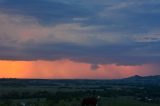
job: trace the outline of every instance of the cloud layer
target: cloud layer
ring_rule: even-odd
[[[160,2],[156,0],[152,0],[148,1],[144,0],[116,0],[100,0],[102,1],[94,0],[26,0],[0,0],[0,59],[3,60],[50,60],[69,59],[73,61],[82,62],[92,64],[91,69],[97,69],[99,64],[107,64],[130,65],[153,64],[160,64],[160,31],[159,33],[160,25]]]

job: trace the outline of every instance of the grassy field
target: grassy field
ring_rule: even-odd
[[[99,106],[160,106],[160,104],[146,103],[134,100],[132,97],[118,97],[116,98],[102,98],[99,104]],[[54,105],[56,106],[80,106],[80,102],[79,104],[80,101],[79,101],[74,100],[70,102],[64,101],[62,101],[57,104]]]
[[[7,85],[4,86],[4,80],[0,86],[0,106],[24,106],[24,105],[21,104],[26,104],[25,106],[77,106],[81,106],[81,102],[84,98],[101,96],[101,98],[99,101],[99,106],[160,106],[160,87],[158,86],[149,86],[134,84],[136,85],[124,84],[124,85],[112,83],[106,84],[102,81],[101,80],[98,84],[97,81],[78,81],[71,80],[73,81],[63,80],[65,81],[54,81],[55,84],[52,85],[52,82],[50,85],[45,83],[44,84],[44,85],[39,82],[42,85],[37,85],[37,83],[33,84],[29,84],[23,85],[23,84],[27,82],[22,80],[22,85],[17,85],[19,84],[18,82],[15,86],[15,81],[13,81],[11,85],[6,82]],[[32,79],[31,82],[33,82]]]
[[[132,97],[120,97],[116,98],[103,98],[101,101],[101,106],[160,106],[160,104],[158,104],[146,103],[134,100]]]
[[[0,102],[0,106],[20,106],[16,104],[20,103],[20,101],[23,102],[28,103],[26,102],[30,103],[28,102],[32,103],[28,106],[82,106],[80,105],[81,103],[81,99],[77,100],[78,99],[66,100],[68,99],[64,100],[60,100],[59,102],[54,102],[54,100],[46,101],[48,100],[42,100],[30,99],[26,100],[28,99],[23,100],[19,99],[20,100],[15,100],[11,101],[13,102],[9,101],[4,102],[6,103]],[[132,97],[118,97],[114,98],[116,97],[108,98],[104,97],[102,98],[101,99],[99,105],[100,106],[160,106],[160,104],[147,103],[134,100]],[[11,102],[7,104],[6,102]]]
[[[120,97],[116,98],[102,98],[102,99],[99,106],[160,106],[160,104],[156,104],[148,103],[141,102],[131,99],[133,98],[123,97]],[[61,101],[57,104],[54,104],[54,106],[80,106],[80,101],[79,101],[74,100],[70,102],[68,101]]]

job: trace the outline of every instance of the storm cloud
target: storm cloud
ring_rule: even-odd
[[[92,64],[92,69],[97,69],[99,64],[107,64],[130,65],[152,64],[156,64],[160,63],[160,31],[159,33],[160,25],[160,2],[156,0],[152,0],[148,1],[144,0],[100,0],[102,1],[94,0],[67,0],[69,1],[61,0],[0,0],[0,60],[25,60],[29,61],[34,60],[51,60],[68,59],[79,62],[83,62]]]

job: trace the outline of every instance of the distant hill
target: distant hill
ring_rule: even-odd
[[[137,75],[133,76],[127,78],[122,79],[124,80],[139,80],[144,78],[144,77]]]
[[[70,85],[76,85],[74,86],[81,85],[98,85],[102,86],[107,85],[129,85],[133,86],[138,85],[143,85],[152,86],[150,85],[156,86],[160,86],[160,75],[154,76],[148,76],[142,77],[144,76],[134,75],[136,76],[132,76],[127,78],[111,80],[88,80],[72,79],[68,80],[62,79],[57,80],[47,79],[3,79],[5,78],[1,79],[0,80],[0,86],[57,86],[61,85],[65,86]]]
[[[133,76],[126,78],[123,79],[129,79],[131,80],[132,79],[142,80],[143,79],[154,80],[152,79],[160,80],[160,75],[150,76],[142,76],[137,75]]]
[[[159,85],[160,87],[160,75],[152,76],[142,76],[137,75],[133,76],[126,78],[118,80],[118,81],[122,81],[124,83],[131,83],[134,84],[132,83],[141,84],[145,85],[143,84],[148,85],[146,84],[153,85]]]
[[[137,75],[133,76],[126,78],[120,80],[153,80],[151,81],[155,80],[154,81],[160,80],[160,75],[152,76],[142,76]]]

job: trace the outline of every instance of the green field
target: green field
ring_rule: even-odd
[[[99,106],[160,106],[160,87],[158,86],[153,86],[134,84],[133,85],[129,83],[127,84],[119,84],[111,82],[108,82],[96,80],[90,80],[92,81],[87,80],[83,81],[84,80],[64,80],[60,81],[58,80],[54,80],[48,83],[48,79],[44,84],[44,81],[38,80],[39,83],[33,83],[34,81],[33,80],[29,80],[31,83],[26,84],[27,81],[21,80],[11,80],[9,84],[7,80],[3,81],[2,79],[1,83],[0,88],[0,106],[24,106],[24,105],[21,104],[26,104],[25,106],[81,106],[81,103],[84,98],[91,97],[95,97],[100,96],[99,102]],[[16,82],[16,81],[20,81],[21,82]]]
[[[14,100],[2,101],[0,102],[0,106],[19,106],[21,105],[17,105],[22,102],[30,104],[29,106],[82,106],[80,105],[81,103],[81,99],[74,99],[74,98],[70,100],[66,99],[67,100],[61,100],[57,102],[54,101],[54,100],[36,99],[22,99]],[[148,103],[137,101],[135,100],[131,97],[116,97],[112,98],[102,97],[100,101],[99,102],[99,106],[160,106],[160,104]]]
[[[131,97],[120,97],[116,98],[103,98],[101,102],[103,104],[100,106],[160,106],[160,104],[154,104],[150,103],[140,102],[135,100]]]

